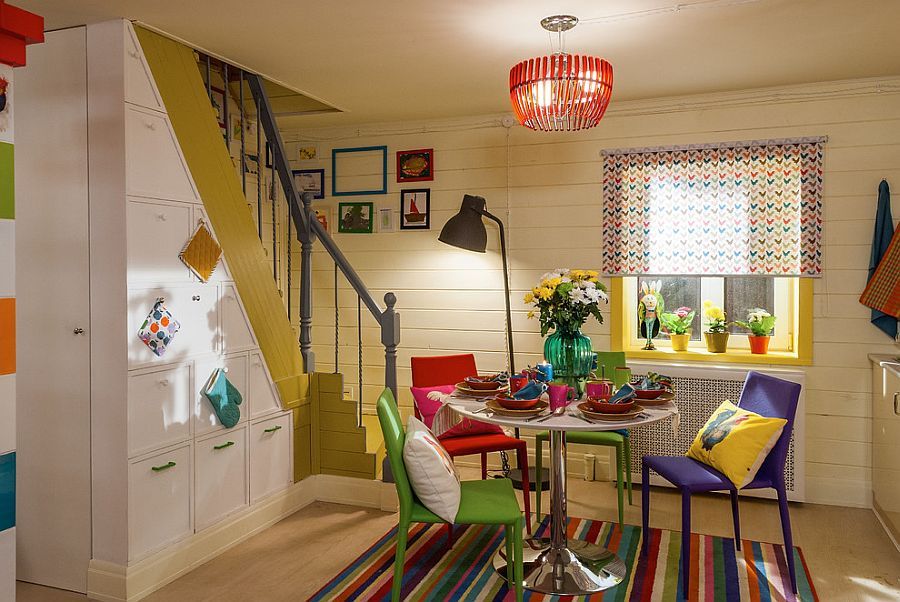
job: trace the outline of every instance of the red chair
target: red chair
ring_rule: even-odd
[[[528,477],[527,441],[498,433],[469,435],[446,438],[441,438],[441,442],[451,457],[481,454],[481,479],[487,479],[487,453],[492,452],[515,450],[519,467],[522,471],[522,489],[524,497],[525,515],[530,519],[530,501]],[[459,383],[469,376],[477,375],[475,359],[473,354],[458,354],[458,355],[411,357],[412,385],[416,387],[432,387]],[[531,535],[531,520],[526,520],[527,531]],[[418,409],[414,407],[416,417],[422,419]]]

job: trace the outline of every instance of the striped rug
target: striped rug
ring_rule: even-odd
[[[503,528],[487,526],[456,526],[457,540],[449,553],[445,553],[445,530],[437,525],[416,524],[410,528],[403,587],[403,600],[497,601],[514,598],[492,568],[491,557],[503,543]],[[803,555],[798,547],[794,549],[797,571],[799,595],[792,594],[783,545],[742,540],[742,553],[735,553],[733,539],[693,534],[691,546],[691,601],[725,601],[744,600],[752,602],[818,601]],[[569,518],[568,536],[602,544],[621,556],[630,570],[624,583],[601,594],[577,598],[552,596],[526,592],[525,600],[655,601],[680,600],[680,532],[652,529],[650,554],[646,560],[640,558],[641,528],[629,525],[620,530],[617,523]],[[396,534],[396,527],[381,538],[312,597],[310,601],[341,600],[390,600],[390,593]],[[546,518],[536,534],[545,536],[547,524]]]

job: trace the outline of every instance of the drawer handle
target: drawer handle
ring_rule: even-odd
[[[176,466],[176,462],[172,461],[167,462],[169,463],[159,466],[154,466],[150,468],[155,472],[159,472],[173,467]]]
[[[155,131],[155,124],[151,122],[146,122],[147,121],[143,122],[144,127],[152,131]]]
[[[219,445],[214,446],[213,449],[215,450],[219,450],[227,448],[232,446],[235,444],[232,440],[227,442]]]
[[[896,415],[900,415],[900,392],[895,392],[893,396],[893,410]]]
[[[263,433],[272,433],[277,431],[281,429],[283,427],[280,425],[276,425],[276,426],[266,429],[264,429]]]

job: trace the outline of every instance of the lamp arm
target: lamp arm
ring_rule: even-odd
[[[505,296],[505,305],[506,313],[508,353],[509,353],[508,364],[510,374],[515,374],[513,335],[512,328],[510,299],[509,276],[508,272],[507,251],[505,236],[505,228],[503,222],[497,217],[485,210],[481,209],[473,209],[485,217],[495,222],[499,228],[501,255],[503,267],[503,273]]]

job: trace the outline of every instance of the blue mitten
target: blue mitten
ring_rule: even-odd
[[[242,395],[227,378],[223,369],[219,368],[212,375],[203,393],[210,402],[217,417],[222,425],[228,428],[233,427],[240,419],[240,411],[238,406],[242,403]]]

